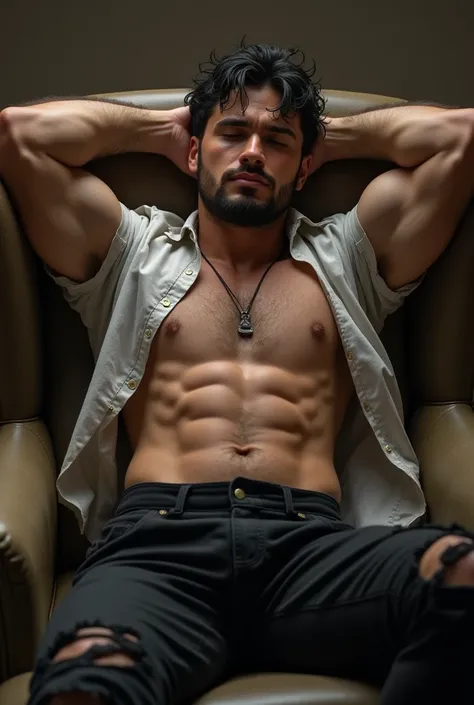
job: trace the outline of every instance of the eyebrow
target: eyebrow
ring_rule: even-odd
[[[216,127],[223,127],[227,126],[240,127],[249,127],[251,123],[247,120],[242,118],[228,117],[219,121],[216,125]],[[280,126],[270,125],[270,124],[264,127],[265,131],[275,133],[281,134],[288,135],[296,140],[297,137],[294,131],[289,128]]]

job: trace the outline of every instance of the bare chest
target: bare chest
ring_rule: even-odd
[[[309,372],[320,366],[331,367],[340,344],[338,332],[329,304],[313,269],[305,263],[297,263],[290,259],[276,263],[265,278],[250,309],[253,332],[252,337],[242,337],[238,332],[240,313],[228,292],[211,268],[204,262],[197,282],[163,322],[153,344],[153,359],[162,361],[175,360],[187,365],[204,363],[214,359],[246,360],[300,372]],[[259,272],[256,277],[245,281],[226,281],[238,300],[241,310],[249,305],[261,276]]]

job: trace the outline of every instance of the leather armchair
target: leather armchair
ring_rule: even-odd
[[[78,316],[72,312],[31,251],[5,190],[0,183],[0,330],[4,331],[0,339],[0,684],[0,705],[24,705],[35,654],[50,613],[70,588],[73,571],[83,558],[86,545],[70,512],[57,504],[54,482],[91,376],[92,362],[87,336]],[[382,337],[395,366],[405,404],[407,427],[419,458],[431,521],[438,523],[459,522],[474,531],[474,417],[472,409],[474,365],[474,337],[469,324],[474,292],[474,210],[469,208],[451,245],[405,305],[387,321]],[[316,675],[290,674],[243,674],[200,698],[200,704],[225,705],[235,700],[282,705],[293,700],[310,704],[376,705],[379,691],[369,686]],[[186,217],[196,204],[196,184],[163,157],[149,154],[131,154],[108,157],[88,166],[107,181],[120,199],[132,208],[147,202]],[[329,164],[312,176],[293,204],[314,220],[352,208],[371,179],[392,165],[373,161],[354,161]],[[367,107],[398,101],[383,96],[327,91],[327,113],[336,116],[358,112]],[[115,94],[120,98],[145,107],[172,108],[183,104],[184,89]],[[122,431],[117,449],[119,469],[125,468],[130,453]]]

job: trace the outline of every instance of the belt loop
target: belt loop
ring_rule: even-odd
[[[187,484],[185,485],[181,485],[178,494],[175,506],[168,513],[174,515],[178,514],[182,514],[184,508],[184,504],[186,500],[191,484]]]
[[[288,486],[282,486],[284,496],[285,504],[285,510],[288,515],[293,516],[296,514],[293,505],[293,499],[291,491]]]

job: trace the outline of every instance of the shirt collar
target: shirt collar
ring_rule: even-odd
[[[189,235],[193,241],[197,244],[197,233],[198,211],[196,210],[190,214],[182,226],[170,226],[165,233],[170,239],[177,242],[182,240],[185,236]]]
[[[194,210],[188,217],[182,226],[169,227],[166,234],[170,239],[177,242],[182,240],[185,236],[189,236],[194,243],[198,246],[198,211]],[[302,223],[314,225],[312,221],[294,208],[290,208],[288,214],[286,232],[290,242],[290,246],[292,245],[295,237]]]

